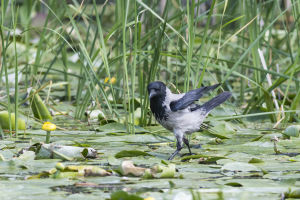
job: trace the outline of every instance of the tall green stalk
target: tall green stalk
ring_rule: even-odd
[[[5,3],[4,0],[1,0],[1,11],[2,15],[1,22],[1,26],[0,33],[1,37],[2,53],[2,68],[4,69],[5,73],[5,80],[7,99],[7,107],[9,115],[8,114],[9,120],[9,127],[10,137],[12,137],[12,131],[11,114],[11,104],[9,94],[9,88],[8,73],[6,59],[6,50],[8,46],[10,34],[9,30],[7,33],[6,40],[5,42],[4,33],[4,26],[5,16],[7,5],[8,2]]]
[[[135,18],[134,36],[133,41],[133,63],[131,71],[131,108],[130,112],[131,116],[131,122],[133,125],[132,132],[134,135],[135,131],[135,127],[134,129],[135,121],[135,86],[136,78],[135,80],[136,74],[137,59],[138,43],[138,39],[139,29],[138,18],[136,17]],[[135,1],[134,6],[134,11],[135,15],[134,16],[137,16],[137,4]]]
[[[15,134],[17,138],[18,136],[18,103],[19,94],[18,79],[18,55],[16,43],[16,27],[18,16],[18,12],[19,8],[18,8],[15,10],[14,0],[12,0],[11,4],[12,18],[13,28],[14,32],[13,35],[14,53],[15,53],[14,56],[15,79],[15,98],[14,96],[15,102]]]
[[[185,74],[184,90],[187,91],[189,90],[189,87],[191,75],[191,64],[193,53],[194,39],[195,35],[194,24],[194,18],[195,12],[194,14],[195,6],[195,0],[192,0],[191,3],[191,7],[189,1],[187,1],[187,8],[188,26],[188,37],[187,56],[187,64]]]
[[[125,110],[130,112],[131,110],[131,102],[130,98],[134,98],[130,96],[130,88],[128,75],[127,62],[126,53],[127,55],[126,42],[126,32],[127,18],[128,14],[129,6],[128,0],[121,0],[122,10],[122,35],[123,43],[122,41],[123,57],[123,64],[125,84],[124,85],[124,90],[126,91],[124,94],[124,102],[123,104],[125,108]],[[129,115],[126,114],[127,131],[130,133],[133,133],[134,125],[134,121],[131,121]],[[126,104],[126,103],[128,103],[128,108]]]
[[[207,43],[206,42],[208,35],[209,26],[211,22],[211,20],[215,6],[216,0],[213,0],[209,11],[208,16],[205,27],[201,44],[200,50],[198,56],[199,56],[196,70],[196,74],[194,82],[198,84],[194,84],[194,88],[197,87],[201,87],[204,75],[205,75],[207,65],[204,66],[201,73],[200,77],[198,77],[200,72],[201,61],[205,50],[207,50],[209,46],[205,44]]]

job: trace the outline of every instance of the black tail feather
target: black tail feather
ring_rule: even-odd
[[[213,98],[207,102],[200,106],[205,109],[207,113],[211,111],[211,110],[224,102],[230,97],[231,97],[232,94],[229,92],[226,91]]]
[[[203,94],[215,89],[221,85],[219,82],[218,84],[214,84],[216,85],[202,87],[198,89],[196,89],[197,92]]]

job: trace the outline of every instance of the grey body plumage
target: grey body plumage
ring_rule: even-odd
[[[157,81],[149,84],[147,88],[149,94],[150,104],[150,108],[156,119],[163,127],[173,132],[176,138],[177,142],[177,148],[175,152],[170,156],[169,160],[173,159],[175,155],[179,153],[183,146],[183,143],[187,145],[187,146],[191,155],[189,143],[185,136],[186,134],[190,134],[194,132],[199,131],[204,120],[211,110],[225,101],[231,96],[231,92],[224,92],[215,97],[202,105],[196,104],[194,103],[206,93],[218,87],[220,84],[204,87],[198,89],[192,90],[186,93],[178,94],[173,94],[166,86],[163,82]]]

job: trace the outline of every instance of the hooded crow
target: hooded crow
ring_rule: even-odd
[[[206,93],[217,88],[221,84],[217,84],[210,86],[202,87],[185,93],[179,94],[173,94],[167,86],[163,82],[157,81],[149,84],[147,88],[149,96],[150,102],[150,108],[156,119],[162,126],[168,130],[173,132],[176,138],[177,142],[177,149],[169,158],[170,161],[178,154],[183,147],[183,143],[187,146],[190,154],[192,154],[190,148],[188,139],[186,138],[186,134],[190,134],[194,132],[199,131],[204,120],[211,110],[225,101],[231,96],[231,93],[226,91],[213,98],[207,102],[201,105],[194,103],[198,100]]]

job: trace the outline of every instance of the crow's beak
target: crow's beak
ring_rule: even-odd
[[[149,93],[149,99],[151,99],[154,95],[155,97],[156,93],[152,88]]]

